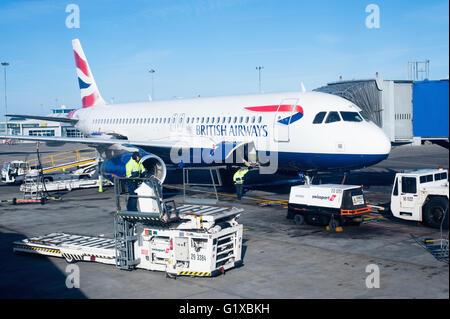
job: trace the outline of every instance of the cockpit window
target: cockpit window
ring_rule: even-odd
[[[313,121],[313,124],[320,124],[322,123],[324,118],[325,118],[326,112],[319,112],[315,117]]]
[[[342,117],[343,121],[352,122],[362,122],[363,120],[361,116],[356,112],[340,112],[340,113]]]
[[[326,123],[330,123],[337,122],[341,120],[339,115],[338,112],[334,112],[334,111],[329,113],[325,122]]]
[[[362,118],[368,122],[371,122],[372,121],[369,116],[368,116],[366,112],[362,111],[361,110],[360,114]]]

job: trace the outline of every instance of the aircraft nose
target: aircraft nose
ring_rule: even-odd
[[[379,146],[380,150],[380,154],[384,154],[389,155],[389,154],[391,150],[391,142],[387,135],[380,129],[379,131],[380,137],[380,144]]]
[[[373,154],[375,154],[385,157],[383,158],[387,158],[391,150],[391,144],[390,140],[387,135],[383,132],[383,130],[378,127],[376,127],[372,132],[372,136],[371,141],[368,142],[372,145],[371,146]]]

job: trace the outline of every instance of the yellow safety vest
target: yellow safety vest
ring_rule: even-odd
[[[248,169],[246,168],[244,169],[240,169],[234,174],[233,179],[234,183],[237,184],[243,184],[244,180],[243,179],[245,175],[248,171]]]
[[[132,158],[130,158],[126,165],[126,177],[131,177],[133,173],[138,172],[138,177],[140,177],[141,173],[143,173],[145,170],[141,162],[137,162]]]

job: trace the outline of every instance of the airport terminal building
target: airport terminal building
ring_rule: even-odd
[[[16,135],[39,136],[73,137],[83,137],[83,134],[70,124],[66,123],[37,120],[17,117],[10,117],[7,122],[8,130],[8,134]],[[67,108],[64,104],[61,107],[52,109],[52,112],[46,116],[63,117],[67,117],[65,116],[75,109]],[[0,131],[5,133],[5,120],[0,123]]]

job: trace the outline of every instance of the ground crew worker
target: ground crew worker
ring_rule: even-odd
[[[131,179],[127,181],[128,191],[129,195],[137,195],[135,192],[138,186],[139,180],[133,180],[133,178],[139,178],[144,176],[145,169],[141,162],[141,158],[138,152],[134,152],[129,160],[126,165],[126,177]],[[127,208],[128,211],[137,211],[137,197],[128,197]]]
[[[235,185],[236,189],[237,199],[240,201],[244,192],[244,176],[248,173],[249,169],[246,167],[241,167],[234,175],[233,177],[233,181]]]

